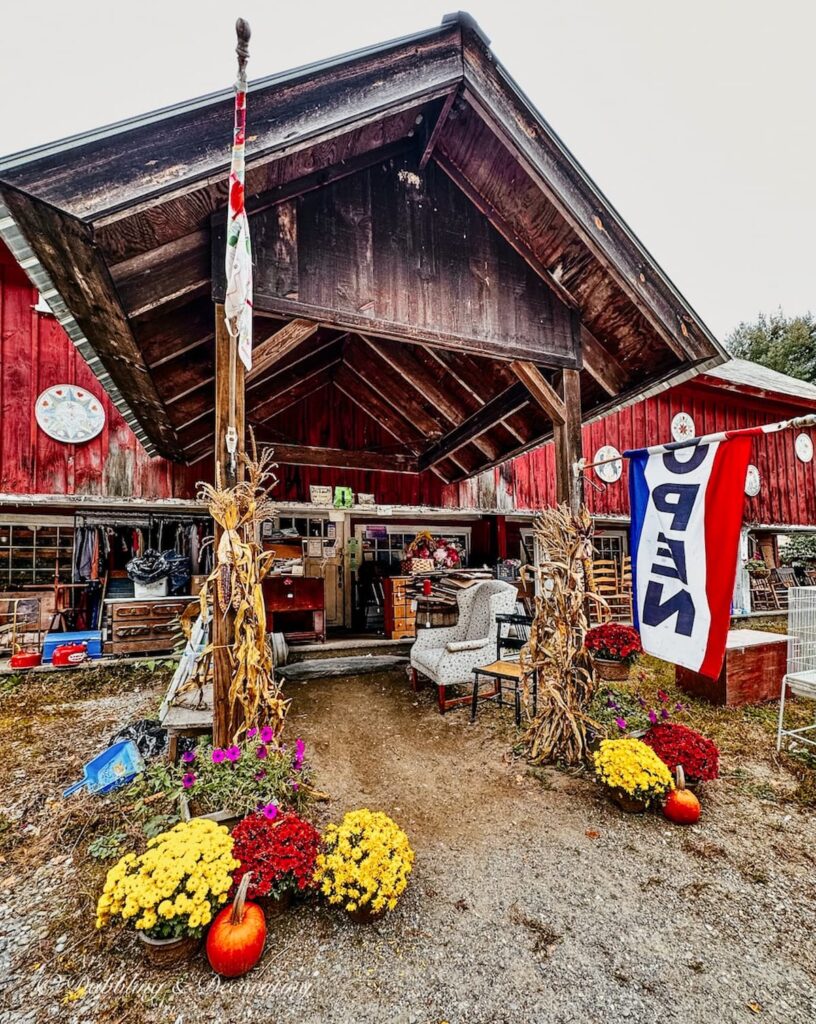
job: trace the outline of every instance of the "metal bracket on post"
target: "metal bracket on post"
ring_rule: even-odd
[[[238,433],[234,424],[230,424],[225,433],[225,444],[229,456],[230,474],[234,479],[237,469],[237,463]]]

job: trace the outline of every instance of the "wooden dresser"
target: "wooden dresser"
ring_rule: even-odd
[[[392,639],[400,639],[413,638],[416,634],[416,613],[412,610],[411,601],[406,592],[406,588],[413,578],[409,576],[394,576],[386,579],[384,589],[384,629],[386,636]]]
[[[166,653],[173,650],[181,635],[177,620],[194,598],[181,596],[160,598],[149,600],[127,598],[106,600],[104,619],[107,630],[107,640],[104,646],[104,653],[114,655],[138,653]]]
[[[308,640],[325,642],[326,635],[325,612],[324,579],[315,577],[275,575],[265,577],[262,584],[267,614],[267,632],[282,632],[288,641]]]

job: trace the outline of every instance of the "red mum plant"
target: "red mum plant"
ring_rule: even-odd
[[[638,632],[631,626],[615,623],[607,623],[590,628],[585,635],[585,647],[595,656],[602,659],[630,664],[643,650]]]
[[[236,890],[245,874],[251,870],[252,877],[248,892],[249,898],[267,897],[278,898],[287,893],[302,892],[312,887],[316,860],[321,840],[320,833],[313,825],[291,812],[271,817],[260,811],[245,818],[235,826],[232,832],[234,842],[233,855],[241,862],[233,877],[233,885]]]
[[[682,765],[687,780],[693,783],[712,780],[718,777],[719,765],[719,752],[717,746],[709,739],[687,726],[677,723],[668,723],[654,725],[643,737],[644,742],[651,747],[673,773],[678,765]]]

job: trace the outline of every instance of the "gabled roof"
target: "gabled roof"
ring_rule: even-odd
[[[440,27],[252,82],[248,104],[247,193],[250,212],[285,204],[341,178],[396,159],[413,160],[419,173],[432,160],[581,322],[583,412],[588,418],[720,362],[725,352],[489,49],[489,42],[468,14],[446,16]],[[0,231],[148,449],[187,461],[200,451],[195,425],[207,427],[212,406],[211,219],[224,217],[232,112],[232,91],[224,91],[0,160]],[[513,427],[494,423],[447,473],[473,472],[545,439],[550,427],[532,404]],[[503,379],[500,351],[488,359],[472,358],[466,372],[449,365],[452,380],[467,377],[468,402],[441,420],[442,434],[499,397]],[[354,348],[343,333],[323,328],[293,355],[292,366],[308,358],[314,371],[333,381],[338,365],[362,373],[346,356]],[[254,386],[257,401],[267,409],[280,409],[284,365]],[[410,383],[385,399],[400,417],[413,423]],[[259,344],[281,325],[267,319],[256,326]],[[439,441],[429,424],[416,441],[419,448]],[[367,406],[384,426],[391,412],[377,413],[376,394]]]

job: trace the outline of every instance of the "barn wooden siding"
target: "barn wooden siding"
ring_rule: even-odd
[[[7,249],[0,242],[0,492],[14,494],[98,495],[152,499],[193,497],[198,476],[195,470],[160,459],[149,458],[57,321],[52,316],[34,311],[38,296]],[[47,387],[62,383],[78,384],[98,397],[106,410],[106,426],[93,441],[80,445],[67,445],[50,439],[38,426],[34,413],[36,398]]]
[[[584,456],[591,461],[600,447],[609,443],[621,451],[671,440],[670,423],[675,414],[683,410],[693,417],[697,434],[750,427],[801,415],[806,411],[800,406],[735,393],[709,385],[689,383],[623,409],[583,428]],[[816,460],[805,464],[795,456],[794,443],[798,431],[792,430],[756,438],[751,461],[760,469],[761,489],[755,498],[746,497],[744,517],[746,524],[816,526]],[[499,508],[508,510],[541,508],[555,502],[554,446],[548,444],[462,483],[445,487],[442,501],[449,507]],[[624,474],[618,482],[604,486],[593,470],[587,472],[586,497],[592,513],[601,516],[629,517],[627,470],[624,462]],[[816,446],[816,431],[807,430]]]

